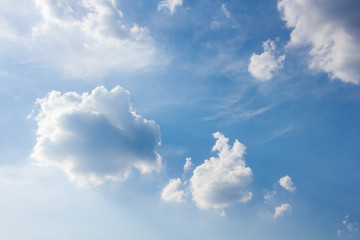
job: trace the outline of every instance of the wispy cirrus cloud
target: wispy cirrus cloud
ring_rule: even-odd
[[[158,11],[160,11],[164,9],[168,9],[170,12],[170,14],[173,14],[178,6],[182,6],[183,2],[182,0],[163,0],[165,1],[161,1],[158,6]]]

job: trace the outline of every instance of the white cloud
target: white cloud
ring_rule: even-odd
[[[35,0],[33,5],[27,6],[29,10],[17,18],[3,14],[0,18],[0,26],[4,26],[1,31],[5,31],[4,37],[0,37],[0,46],[4,44],[16,49],[21,58],[44,67],[54,69],[67,76],[76,77],[87,79],[100,77],[111,71],[131,71],[148,68],[166,61],[158,51],[148,29],[135,24],[129,24],[124,21],[124,15],[117,7],[115,0],[78,0],[74,1],[62,0]],[[13,8],[14,14],[18,14]],[[12,30],[19,29],[19,31]]]
[[[225,3],[224,5],[223,3],[221,7],[226,17],[226,18],[230,18],[231,16],[231,14],[226,7]]]
[[[182,0],[163,0],[165,1],[161,1],[158,6],[158,11],[162,11],[160,10],[167,8],[170,12],[170,14],[173,14],[174,13],[177,6],[182,6],[183,2]]]
[[[163,188],[161,195],[162,200],[169,202],[179,202],[177,203],[185,202],[185,194],[183,190],[179,190],[182,184],[181,180],[178,178],[174,179],[170,179],[168,184]]]
[[[37,164],[44,166],[56,166],[63,170],[71,180],[83,186],[96,186],[107,180],[125,180],[133,168],[139,169],[142,174],[161,170],[161,156],[154,150],[160,143],[160,131],[155,122],[148,120],[137,114],[132,110],[129,100],[129,92],[118,86],[109,91],[102,87],[97,87],[90,93],[79,94],[74,92],[67,92],[63,94],[55,91],[50,92],[46,97],[36,100],[40,108],[35,118],[37,122],[37,139],[31,157],[37,160]]]
[[[192,169],[194,165],[193,164],[191,161],[191,160],[190,156],[189,158],[186,158],[186,161],[183,168],[184,170],[184,172],[186,172]]]
[[[359,234],[358,223],[354,222],[351,222],[349,219],[349,215],[346,215],[344,220],[342,222],[343,226],[342,228],[337,230],[337,233],[338,237],[341,237],[345,239],[352,239],[360,236]]]
[[[280,185],[286,189],[286,190],[291,191],[291,192],[296,190],[296,186],[295,188],[293,181],[292,183],[291,177],[287,176],[283,176],[285,177],[280,178],[279,183]]]
[[[248,66],[248,70],[251,75],[255,78],[264,81],[270,80],[273,76],[275,72],[283,67],[283,63],[285,59],[285,55],[283,55],[276,57],[275,51],[276,47],[275,48],[275,43],[269,39],[269,40],[263,42],[263,46],[264,52],[259,55],[253,53],[251,57],[250,58],[250,62]]]
[[[271,200],[273,199],[276,194],[276,191],[274,190],[270,192],[267,192],[264,196],[264,202],[266,203]]]
[[[359,12],[360,8],[359,2],[355,0],[336,0],[330,1],[322,0],[318,1],[306,0],[279,0],[278,7],[282,15],[283,20],[286,21],[286,26],[291,29],[291,38],[288,45],[289,47],[306,46],[311,46],[309,53],[311,58],[308,66],[312,69],[323,71],[329,74],[332,79],[336,78],[345,82],[360,83],[360,68],[358,67],[360,63],[360,31],[358,27],[360,20]]]
[[[275,211],[273,217],[275,218],[279,218],[277,217],[283,216],[284,213],[289,211],[291,210],[291,206],[288,204],[283,204],[275,208]]]
[[[193,201],[195,202],[196,206],[202,209],[207,209],[211,208],[221,210],[232,205],[232,204],[240,202],[248,202],[252,197],[252,193],[245,190],[247,186],[252,180],[252,170],[245,165],[244,156],[246,147],[237,140],[236,139],[232,147],[228,145],[229,139],[224,137],[220,132],[213,133],[213,137],[217,140],[211,151],[218,152],[218,156],[206,160],[200,166],[196,167],[190,180],[190,187]]]

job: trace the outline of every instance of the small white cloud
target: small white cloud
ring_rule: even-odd
[[[183,168],[184,170],[184,172],[186,172],[192,169],[194,165],[193,164],[191,161],[191,160],[190,156],[189,158],[186,158],[186,161]]]
[[[182,184],[181,180],[178,178],[174,179],[170,179],[168,184],[163,188],[161,195],[161,199],[168,202],[179,202],[177,203],[185,202],[185,194],[183,190],[179,190]]]
[[[280,178],[279,183],[280,185],[286,189],[286,190],[291,191],[291,192],[296,190],[296,186],[295,188],[293,181],[292,183],[291,177],[287,176],[283,176],[285,177]]]
[[[338,237],[342,237],[342,230],[338,229],[337,231],[337,235]]]
[[[40,109],[35,118],[37,122],[36,143],[32,151],[31,157],[37,160],[37,164],[44,166],[56,166],[63,170],[69,178],[82,186],[95,186],[101,184],[106,180],[125,180],[133,168],[138,169],[142,174],[161,170],[161,158],[155,149],[160,143],[160,130],[154,121],[148,120],[137,114],[132,110],[129,99],[129,92],[118,86],[109,91],[103,87],[97,87],[90,93],[79,94],[74,92],[63,93],[52,91],[45,97],[37,100]]]
[[[270,192],[268,192],[264,195],[264,199],[265,203],[269,201],[274,198],[275,194],[276,196],[276,191],[274,190]]]
[[[337,233],[338,237],[342,237],[345,239],[353,239],[360,236],[359,231],[358,224],[357,222],[353,222],[349,220],[349,215],[346,215],[344,221],[343,219],[342,223],[344,226],[337,230]]]
[[[196,167],[190,180],[190,185],[193,201],[195,202],[196,206],[202,209],[207,209],[211,208],[221,210],[232,205],[232,204],[241,202],[244,203],[252,199],[252,193],[246,190],[247,185],[252,181],[252,170],[248,167],[246,167],[244,156],[246,147],[237,140],[236,139],[232,147],[228,145],[229,139],[224,137],[220,132],[213,133],[213,137],[217,140],[211,151],[218,152],[218,156],[206,160],[200,166]]]
[[[275,72],[283,67],[283,63],[285,59],[285,55],[283,55],[276,57],[275,52],[276,46],[275,48],[275,43],[269,39],[269,40],[263,42],[263,46],[264,52],[259,55],[253,53],[251,57],[250,58],[250,62],[248,66],[248,70],[251,75],[255,78],[259,80],[264,81],[270,80],[273,76]]]
[[[226,17],[226,18],[230,18],[231,16],[231,14],[226,7],[225,3],[224,5],[223,3],[221,7]]]
[[[281,216],[283,216],[284,213],[289,211],[291,210],[291,206],[288,204],[283,204],[275,208],[275,211],[273,216],[275,219]]]
[[[212,21],[210,25],[210,28],[214,29],[218,29],[220,27],[220,23],[217,21]]]
[[[323,1],[295,0],[280,0],[278,3],[278,8],[282,15],[282,19],[286,22],[286,26],[291,30],[290,40],[287,47],[310,46],[309,54],[310,58],[309,67],[312,69],[323,71],[329,74],[332,79],[336,78],[345,82],[360,83],[360,56],[359,52],[360,46],[360,31],[357,23],[360,22],[360,6],[358,1],[354,1],[332,0],[330,5]]]
[[[165,1],[161,1],[158,6],[158,11],[162,11],[160,10],[167,8],[170,12],[170,14],[173,14],[174,13],[177,6],[182,6],[183,3],[182,0],[163,0]]]

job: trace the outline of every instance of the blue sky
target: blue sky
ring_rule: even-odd
[[[52,0],[12,1],[0,0],[0,154],[0,239],[27,239],[221,239],[360,239],[359,185],[360,181],[360,111],[360,50],[359,3],[355,0],[202,1],[170,0],[127,1],[123,0]]]

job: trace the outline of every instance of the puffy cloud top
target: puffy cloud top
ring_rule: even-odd
[[[179,190],[182,184],[181,180],[178,178],[174,179],[170,179],[168,184],[163,188],[161,195],[162,200],[169,202],[176,202],[180,203],[181,202],[185,202],[185,194],[183,190]]]
[[[61,93],[53,90],[45,97],[37,100],[40,109],[35,118],[37,122],[37,138],[31,156],[36,159],[38,164],[48,166],[55,166],[60,168],[74,181],[83,186],[96,186],[108,179],[115,180],[125,180],[133,168],[137,168],[142,174],[161,170],[161,158],[155,149],[160,143],[160,130],[154,121],[147,120],[133,111],[129,101],[129,92],[118,86],[109,91],[104,87],[97,87],[90,93],[79,94],[74,92]]]
[[[279,0],[278,7],[282,15],[283,20],[286,21],[286,26],[291,29],[291,37],[288,47],[305,46],[311,46],[309,53],[311,57],[309,64],[310,68],[323,71],[329,74],[332,79],[337,78],[345,82],[360,83],[360,68],[358,67],[360,63],[360,29],[359,25],[360,21],[360,3],[356,0],[331,0],[333,1],[323,0],[316,1],[308,0]]]
[[[283,67],[283,63],[285,59],[285,55],[280,56],[276,58],[275,49],[276,49],[274,41],[268,40],[264,42],[263,41],[263,46],[264,52],[259,55],[253,53],[251,57],[250,58],[250,62],[248,66],[248,70],[251,75],[255,78],[263,81],[270,80],[275,72]]]
[[[193,200],[198,207],[204,209],[212,208],[221,210],[238,202],[248,202],[252,197],[252,193],[245,190],[247,186],[252,180],[252,170],[245,165],[244,156],[246,147],[237,140],[236,139],[232,147],[228,145],[229,139],[219,132],[212,134],[217,140],[212,150],[219,153],[217,157],[212,157],[197,167],[196,167],[190,180],[190,187]]]
[[[183,168],[184,172],[184,173],[192,169],[194,165],[193,164],[190,157],[185,159],[187,160],[186,161]]]

